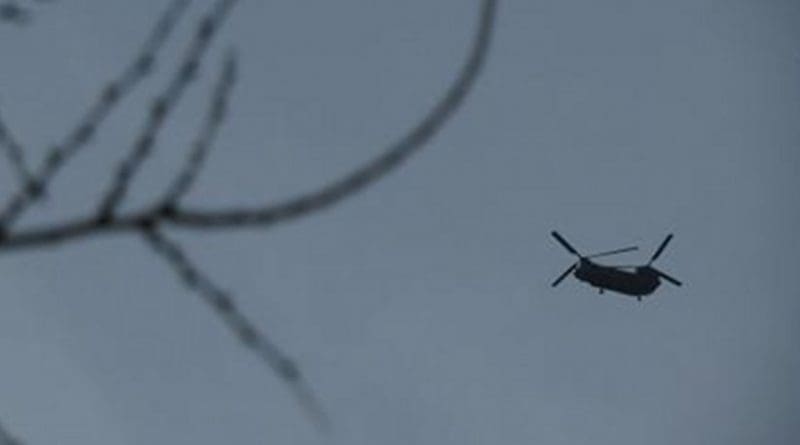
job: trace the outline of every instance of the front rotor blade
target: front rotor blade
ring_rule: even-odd
[[[611,255],[616,254],[628,252],[638,250],[638,246],[632,246],[630,247],[629,247],[598,253],[587,256],[586,258],[592,258]]]
[[[558,232],[554,231],[550,232],[554,238],[567,250],[571,253],[579,257],[581,257],[577,250],[572,247]]]
[[[552,287],[555,287],[562,281],[571,273],[573,272],[577,265],[578,264],[573,264],[552,283]]]
[[[682,286],[682,283],[678,280],[657,269],[652,269],[662,278],[668,281],[677,286]]]
[[[664,240],[653,255],[650,260],[650,263],[654,262],[662,253],[673,237],[673,234],[669,234]]]

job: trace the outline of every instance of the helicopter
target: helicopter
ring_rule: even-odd
[[[578,261],[573,264],[552,283],[552,287],[556,286],[573,272],[576,278],[598,288],[601,295],[607,289],[621,294],[635,297],[640,302],[644,296],[652,294],[660,285],[663,279],[677,286],[683,285],[680,281],[655,268],[651,265],[662,253],[673,237],[672,233],[667,235],[646,264],[631,266],[610,266],[598,264],[590,259],[594,258],[638,250],[637,246],[627,247],[585,256],[581,254],[573,247],[557,231],[552,231],[551,235],[569,252],[577,257]]]

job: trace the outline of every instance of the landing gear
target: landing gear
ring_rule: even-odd
[[[604,294],[604,290],[603,288],[599,288],[599,294]]]
[[[636,296],[637,299],[640,303],[642,300],[642,296]]]

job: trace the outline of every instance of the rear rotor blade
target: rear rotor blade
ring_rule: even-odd
[[[629,247],[604,252],[593,254],[586,257],[584,258],[592,258],[611,255],[616,254],[639,250],[638,249],[638,246],[633,246]]]
[[[571,266],[564,272],[552,283],[552,287],[555,287],[562,281],[571,273],[575,270],[577,264],[574,264]]]
[[[678,280],[657,269],[653,269],[660,277],[664,279],[677,286],[682,286],[682,283]]]
[[[581,257],[577,250],[572,247],[558,232],[552,230],[551,234],[566,250],[575,255],[579,257]]]
[[[649,263],[653,263],[662,253],[673,237],[673,234],[669,234],[664,240],[653,255],[650,260]]]

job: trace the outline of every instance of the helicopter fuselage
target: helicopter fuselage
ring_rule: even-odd
[[[574,273],[576,278],[598,288],[600,291],[609,290],[623,294],[638,297],[651,294],[660,286],[660,279],[657,272],[648,266],[635,267],[634,271],[630,272],[616,267],[604,266],[584,258],[579,261]]]

